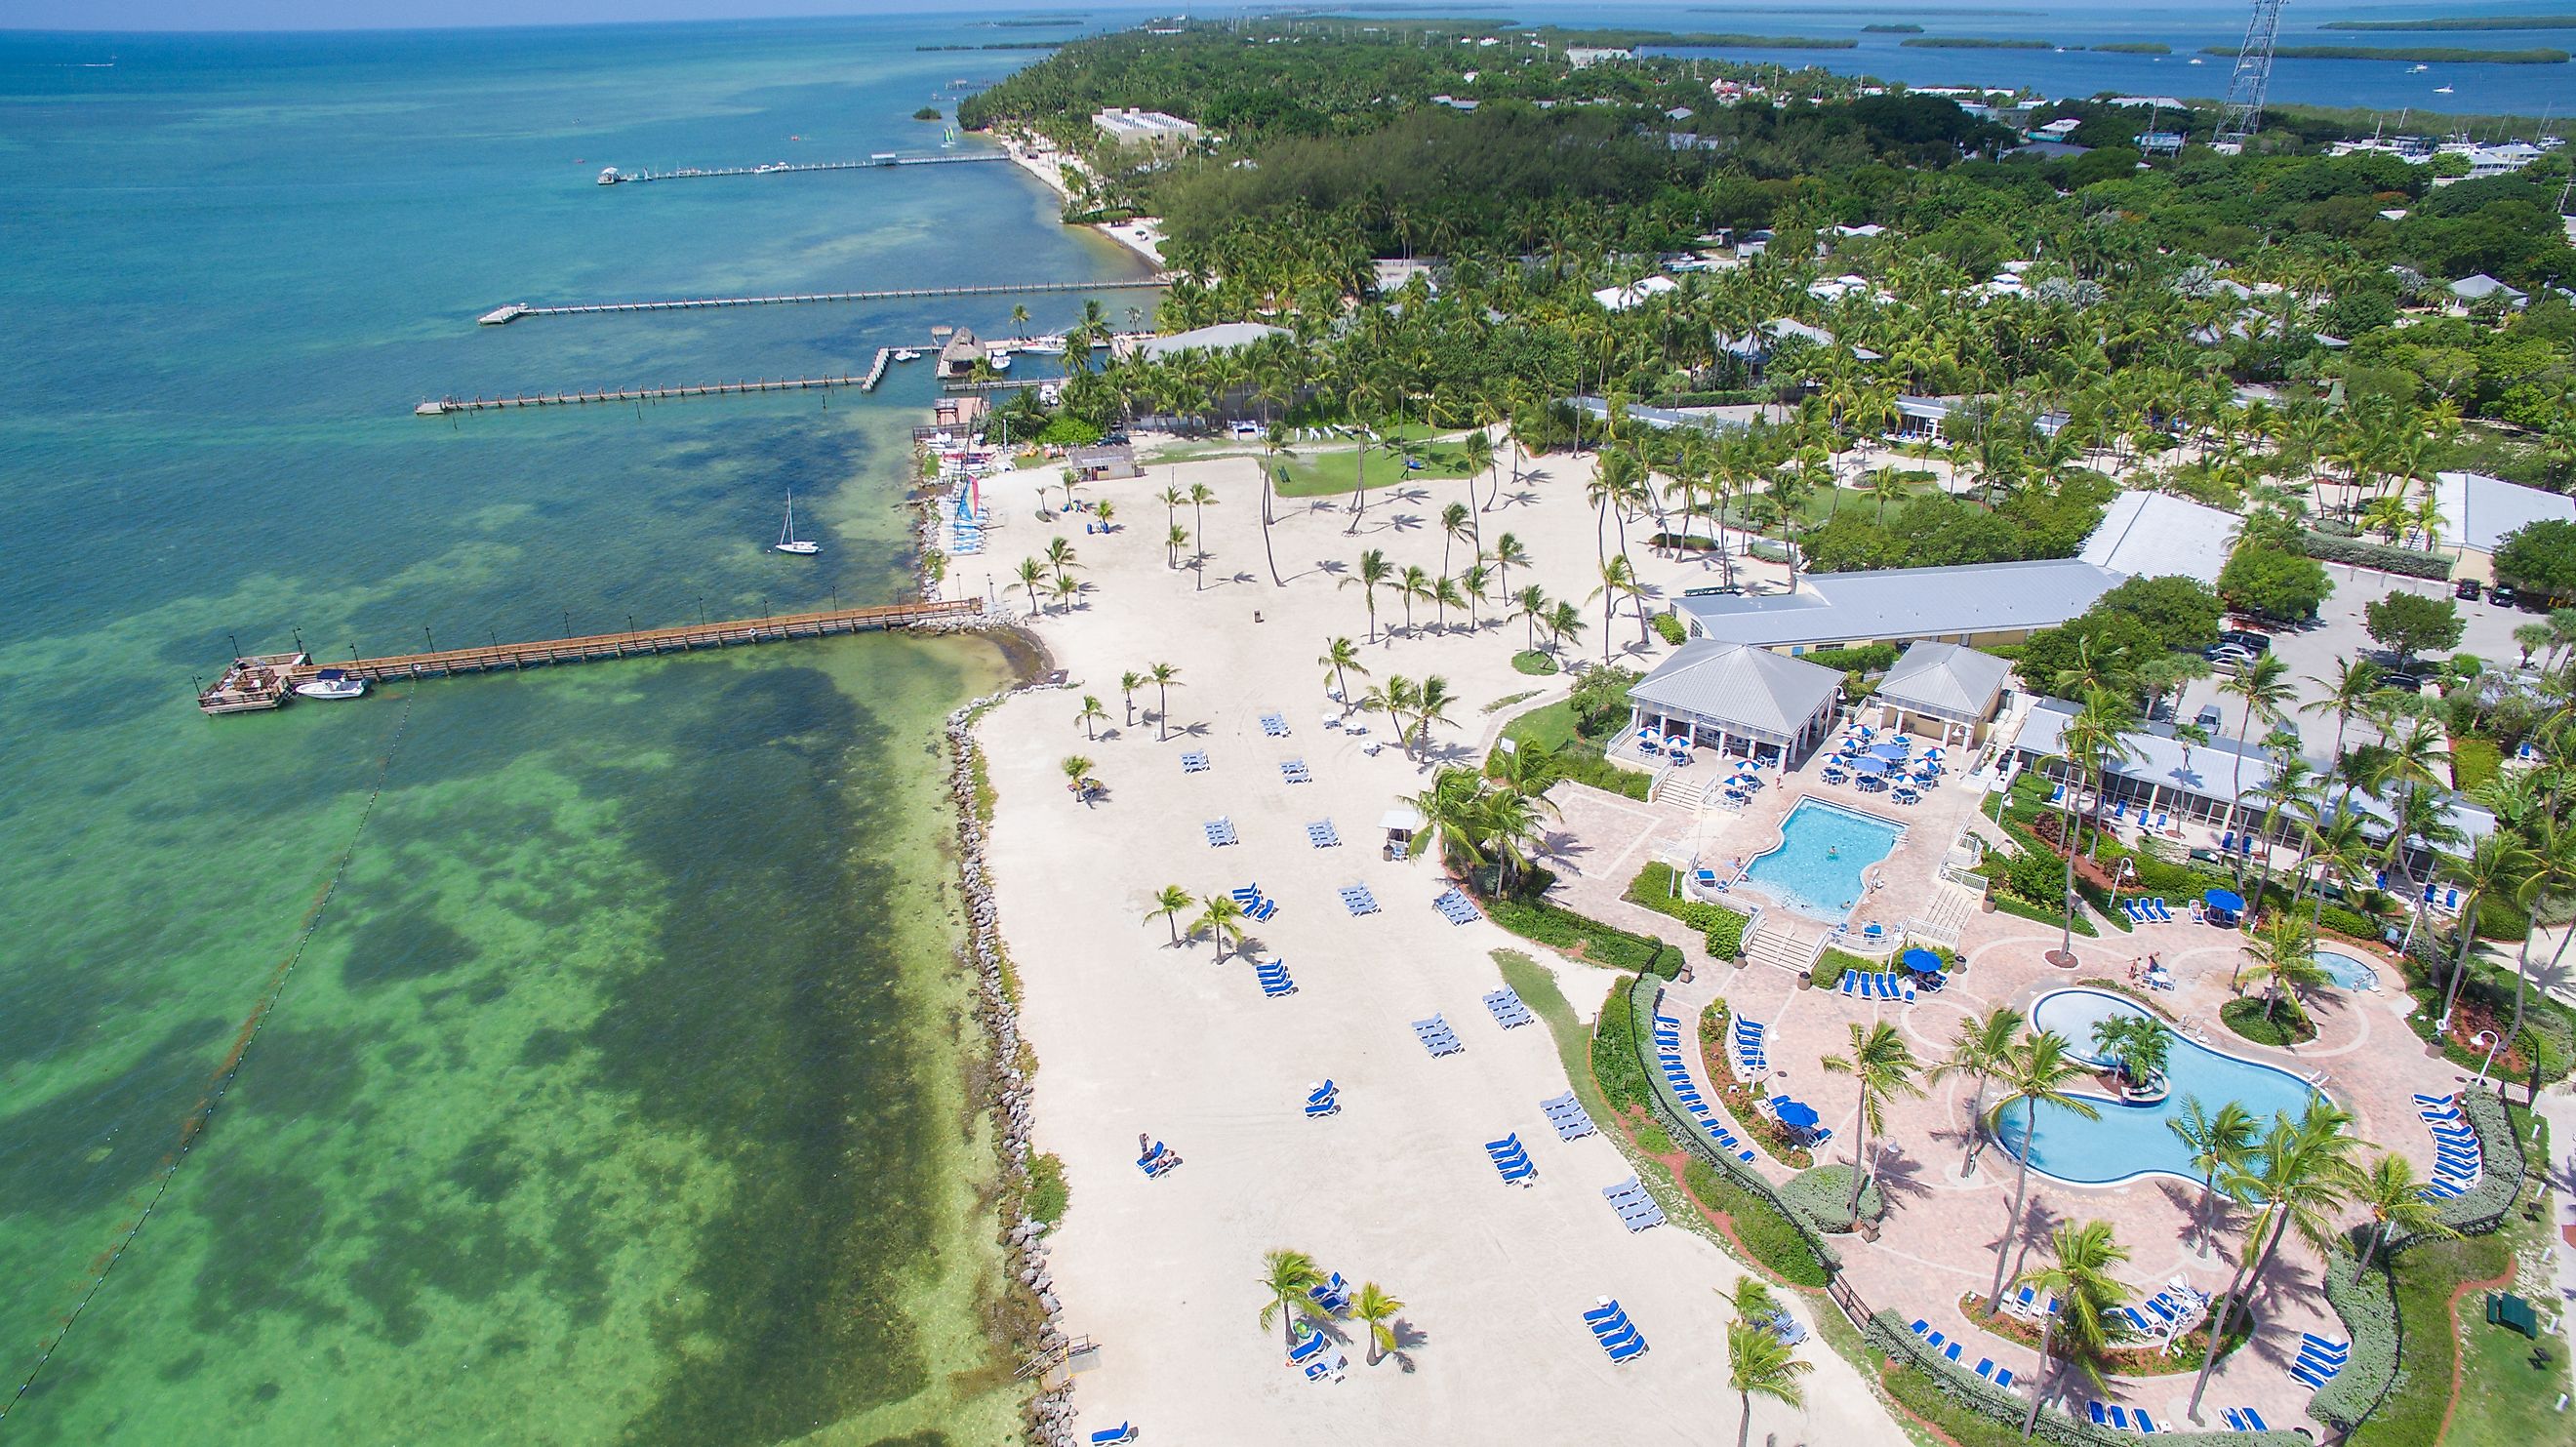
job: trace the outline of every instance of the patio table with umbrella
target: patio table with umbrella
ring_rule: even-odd
[[[1947,962],[1933,950],[1920,947],[1909,947],[1902,954],[1901,963],[1910,971],[1922,978],[1922,983],[1928,988],[1938,988],[1946,976]]]
[[[1893,762],[1904,760],[1910,751],[1901,743],[1887,743],[1873,746],[1869,751],[1871,755],[1879,759]]]
[[[2212,888],[2204,893],[2204,904],[2213,922],[2232,926],[2245,907],[2245,901],[2238,894],[2224,889]]]
[[[1783,1125],[1803,1135],[1812,1131],[1820,1121],[1819,1113],[1812,1107],[1804,1103],[1784,1097],[1774,1102],[1775,1115]]]

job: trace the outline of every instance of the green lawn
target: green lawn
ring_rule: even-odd
[[[2500,770],[2501,750],[2492,740],[2470,735],[2455,736],[2450,743],[2455,787],[2465,792],[2493,779]]]
[[[1534,747],[1544,751],[1553,750],[1577,740],[1575,714],[1570,700],[1559,701],[1521,714],[1505,725],[1502,736],[1513,740],[1517,747]]]
[[[1367,448],[1364,470],[1371,491],[1405,482],[1452,481],[1466,476],[1465,454],[1454,434],[1444,441],[1418,427],[1401,429],[1410,443],[1413,459],[1425,465],[1418,469],[1405,469],[1403,456],[1374,445]],[[1355,487],[1354,458],[1356,443],[1296,444],[1277,464],[1287,475],[1277,490],[1283,497],[1300,498],[1349,494]]]
[[[1800,500],[1797,511],[1803,523],[1809,526],[1822,525],[1840,510],[1849,509],[1875,521],[1883,515],[1878,499],[1868,492],[1850,488],[1818,488]],[[1739,528],[1754,526],[1750,515],[1769,516],[1768,502],[1757,503],[1740,494],[1727,511],[1728,526]],[[1884,508],[1885,521],[1894,522],[1912,499],[1939,489],[1927,476],[1926,480],[1910,484],[1906,499],[1890,501]],[[1694,520],[1694,529],[1705,527],[1704,521]]]

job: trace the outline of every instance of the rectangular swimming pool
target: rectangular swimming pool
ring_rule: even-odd
[[[1781,843],[1749,863],[1741,883],[1758,890],[1785,908],[1816,919],[1839,920],[1846,918],[1863,895],[1863,871],[1886,858],[1906,831],[1904,825],[1807,797],[1800,800],[1783,821]]]

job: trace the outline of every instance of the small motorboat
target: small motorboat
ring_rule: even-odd
[[[921,355],[918,351],[911,349],[898,349],[892,353],[892,360],[898,363],[905,363],[918,360]]]
[[[2449,95],[2454,93],[2454,87],[2447,85],[2436,87],[2434,93],[2440,95]]]
[[[2424,63],[2417,63],[2410,68],[2409,74],[2424,73],[2429,70],[2429,65]]]
[[[792,497],[792,489],[787,495],[785,519],[779,541],[774,546],[774,550],[783,553],[802,556],[810,556],[819,552],[819,542],[799,539],[795,536]]]
[[[995,353],[990,356],[989,363],[994,372],[1005,372],[1009,370],[1012,364],[1012,358],[1006,353]]]
[[[1020,349],[1033,354],[1048,355],[1063,355],[1067,349],[1067,340],[1060,336],[1045,336],[1028,339],[1020,344]]]
[[[321,669],[314,678],[296,685],[294,692],[300,697],[327,700],[355,699],[364,695],[367,686],[364,679],[348,675],[343,669]]]

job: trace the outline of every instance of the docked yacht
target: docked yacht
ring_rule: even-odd
[[[365,693],[367,685],[364,679],[351,676],[339,669],[327,668],[319,671],[314,678],[296,685],[294,691],[298,697],[326,700],[342,700],[359,698]]]

